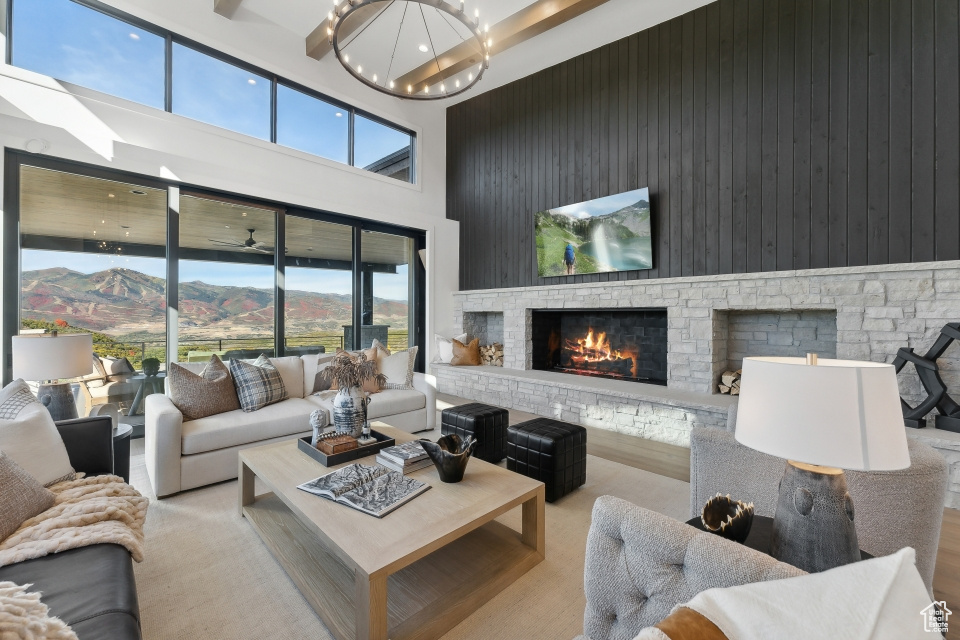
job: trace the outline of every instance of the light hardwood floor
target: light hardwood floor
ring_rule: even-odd
[[[588,427],[588,453],[592,455],[668,477],[685,481],[690,481],[689,448],[665,444],[600,429]],[[933,585],[936,598],[945,601],[955,614],[947,640],[960,640],[960,510],[945,508]],[[441,407],[458,405],[469,401],[442,394],[437,397]],[[531,414],[510,410],[510,423],[514,424],[536,417]]]

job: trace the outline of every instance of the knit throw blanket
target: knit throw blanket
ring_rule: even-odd
[[[0,640],[77,640],[77,636],[67,625],[57,618],[49,616],[47,605],[41,603],[41,593],[28,593],[27,589],[32,585],[19,586],[11,582],[0,582]]]
[[[58,483],[48,488],[57,496],[54,506],[39,515],[24,522],[18,530],[0,543],[0,567],[80,547],[103,543],[111,543],[124,546],[136,562],[143,560],[143,527],[149,500],[116,476],[93,476]]]

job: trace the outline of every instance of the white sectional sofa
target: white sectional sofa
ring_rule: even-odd
[[[168,396],[159,394],[148,396],[145,403],[145,454],[147,471],[157,496],[164,497],[186,490],[236,478],[238,471],[238,452],[246,448],[310,435],[309,416],[315,409],[324,408],[330,413],[335,390],[311,395],[318,367],[315,355],[270,358],[282,376],[288,399],[251,413],[235,410],[187,422]],[[368,419],[384,421],[395,427],[412,433],[434,429],[436,424],[436,384],[435,377],[417,373],[414,377],[412,390],[386,389],[372,396],[368,411]],[[179,363],[186,368],[199,374],[207,363]]]

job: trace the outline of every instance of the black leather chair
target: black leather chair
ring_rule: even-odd
[[[72,628],[80,640],[138,640],[142,639],[136,587],[131,556],[124,547],[112,544],[97,544],[25,561],[0,568],[0,581],[11,581],[19,585],[32,584],[31,591],[41,591],[43,602],[48,605],[51,615],[58,617]],[[112,422],[108,416],[61,421],[57,426],[64,441],[73,469],[92,475],[113,474]]]

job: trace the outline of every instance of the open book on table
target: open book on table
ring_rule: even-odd
[[[383,467],[371,467],[355,463],[297,486],[302,490],[346,505],[379,518],[383,516],[429,489],[429,485],[410,477]]]

